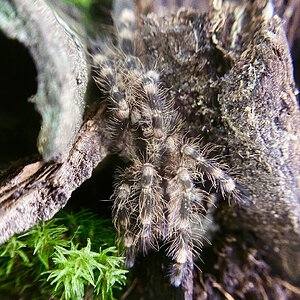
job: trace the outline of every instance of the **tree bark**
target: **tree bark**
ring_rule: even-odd
[[[9,38],[19,40],[30,52],[36,65],[38,76],[38,92],[31,100],[35,105],[42,118],[42,123],[38,143],[39,150],[43,156],[44,160],[49,161],[63,162],[68,156],[82,122],[85,100],[85,94],[88,80],[89,66],[86,55],[86,42],[83,36],[79,36],[75,29],[79,27],[80,34],[85,31],[80,29],[80,24],[76,27],[66,19],[66,15],[60,15],[59,7],[50,5],[51,1],[38,0],[34,1],[28,0],[0,0],[0,28]]]
[[[145,44],[144,55],[157,65],[162,77],[162,84],[168,88],[167,95],[175,100],[178,109],[186,119],[192,136],[201,136],[204,142],[211,142],[220,146],[222,154],[226,155],[226,163],[239,172],[239,184],[247,201],[231,206],[221,202],[213,221],[219,228],[212,236],[212,245],[205,248],[202,256],[206,266],[198,262],[203,272],[194,271],[194,299],[235,299],[251,297],[255,299],[294,299],[300,292],[292,283],[298,284],[300,271],[300,173],[300,117],[289,47],[295,37],[295,18],[287,12],[290,7],[300,8],[294,0],[284,4],[275,0],[273,6],[264,1],[213,1],[215,6],[208,11],[205,4],[200,10],[183,10],[168,19],[158,19],[153,15],[141,21],[141,40]],[[81,126],[81,119],[87,82],[88,63],[84,53],[84,38],[72,31],[46,2],[39,0],[32,6],[30,1],[17,0],[11,1],[1,0],[2,8],[0,14],[0,27],[8,36],[17,38],[29,48],[37,65],[39,89],[35,101],[43,119],[43,123],[39,143],[44,159],[25,161],[1,173],[0,198],[0,244],[15,234],[28,229],[39,221],[49,219],[66,204],[74,190],[90,177],[94,168],[110,153],[109,142],[105,133],[106,122],[105,105],[97,104],[87,110],[85,120]],[[162,267],[166,270],[167,266],[159,254],[145,259],[141,258],[136,270],[137,283],[124,299],[184,299],[183,292],[169,287],[166,279],[159,274]],[[284,25],[276,13],[280,14],[290,25]]]
[[[0,243],[4,242],[13,235],[27,230],[37,223],[43,221],[51,219],[60,209],[64,207],[71,196],[72,192],[91,176],[94,169],[106,156],[108,152],[106,141],[103,140],[102,129],[104,125],[103,114],[105,110],[105,105],[99,105],[91,109],[80,130],[76,141],[65,163],[47,162],[39,160],[34,160],[29,164],[13,167],[2,175],[2,180],[0,188]]]

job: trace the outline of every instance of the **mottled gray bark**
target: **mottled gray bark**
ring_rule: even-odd
[[[237,173],[244,200],[235,206],[221,205],[214,219],[223,232],[245,231],[254,237],[253,248],[242,237],[215,237],[223,240],[222,251],[209,248],[218,258],[218,270],[221,275],[217,280],[208,273],[202,274],[195,285],[198,299],[223,299],[231,295],[247,297],[246,284],[260,285],[256,295],[262,295],[261,288],[271,300],[283,293],[288,300],[300,291],[296,289],[289,294],[280,280],[272,278],[273,269],[266,266],[262,255],[272,267],[276,265],[285,279],[297,282],[300,272],[300,173],[300,118],[289,48],[283,23],[277,16],[273,17],[274,12],[283,10],[280,1],[275,1],[275,7],[267,6],[265,1],[244,2],[240,1],[214,1],[215,7],[205,14],[201,11],[183,11],[175,17],[162,20],[152,16],[142,21],[142,39],[146,46],[144,51],[157,66],[162,76],[162,84],[169,89],[165,92],[176,101],[176,105],[188,123],[190,136],[201,136],[204,142],[211,142],[220,146],[221,154],[227,154],[226,161]],[[22,232],[41,220],[47,220],[66,204],[72,193],[82,182],[91,176],[91,172],[108,153],[108,142],[105,136],[105,107],[91,109],[72,146],[80,123],[87,77],[86,59],[80,42],[54,15],[52,10],[41,0],[30,6],[28,1],[7,1],[1,0],[0,26],[8,36],[13,37],[12,33],[29,48],[36,62],[39,75],[39,90],[35,100],[44,120],[40,141],[46,141],[42,150],[45,160],[56,160],[63,163],[35,161],[3,175],[0,190],[0,244],[15,233]],[[140,265],[148,270],[140,283],[144,288],[144,299],[150,299],[155,287],[164,289],[164,297],[169,299],[182,298],[182,293],[174,290],[166,291],[168,283],[155,274],[163,264],[155,260],[157,266],[150,257]],[[30,13],[44,15],[46,9],[48,17],[40,19]],[[235,259],[241,252],[246,259]],[[56,33],[51,35],[53,27]]]
[[[64,207],[71,196],[72,192],[91,176],[93,170],[106,156],[108,152],[106,141],[103,139],[102,130],[104,126],[103,115],[104,105],[91,109],[80,130],[76,141],[67,159],[64,163],[47,162],[34,160],[30,163],[23,166],[18,166],[7,171],[4,180],[2,175],[2,182],[0,188],[0,243],[2,243],[14,234],[27,230],[37,223],[44,220],[48,220],[63,207]]]
[[[50,1],[38,0],[0,0],[0,28],[9,38],[18,40],[29,50],[34,60],[38,74],[38,92],[32,100],[42,118],[42,124],[38,142],[39,149],[46,161],[62,162],[67,158],[81,124],[84,107],[84,98],[87,85],[89,69],[87,61],[84,36],[79,38],[72,23],[65,19],[58,7],[54,8]]]
[[[223,147],[224,153],[228,153],[227,163],[237,171],[241,189],[250,201],[250,205],[242,204],[228,209],[229,216],[223,216],[222,226],[226,227],[234,223],[237,229],[242,227],[254,233],[266,257],[285,272],[286,276],[296,281],[300,279],[300,193],[300,113],[296,96],[297,92],[293,77],[293,68],[283,22],[278,16],[274,15],[275,7],[265,1],[259,1],[239,3],[228,1],[217,1],[215,7],[207,14],[200,15],[197,11],[182,11],[175,17],[163,20],[152,17],[144,19],[143,28],[143,39],[146,44],[146,52],[152,60],[157,62],[165,85],[171,97],[175,99],[177,107],[185,117],[189,125],[190,134],[201,137],[204,142],[210,142]]]
[[[82,123],[89,69],[86,54],[84,30],[80,25],[71,21],[58,6],[53,6],[54,2],[41,0],[31,1],[16,0],[12,1],[0,0],[0,28],[7,37],[19,41],[30,51],[36,67],[38,88],[37,93],[31,100],[42,117],[42,123],[38,141],[38,146],[44,161],[33,161],[27,165],[21,164],[16,170],[12,168],[2,174],[3,182],[0,193],[0,239],[1,243],[14,234],[28,229],[39,221],[49,219],[66,204],[71,195],[72,191],[91,175],[92,170],[105,155],[105,150],[101,150],[96,130],[91,128],[91,121],[83,126],[82,131],[89,133],[83,133],[80,140],[73,146]],[[91,155],[84,153],[79,155],[81,147],[88,152],[92,151]],[[101,121],[97,114],[97,124],[101,125]],[[82,36],[73,30],[78,29]],[[14,101],[12,98],[5,101]],[[91,144],[97,145],[93,148]]]

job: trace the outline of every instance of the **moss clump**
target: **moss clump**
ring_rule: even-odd
[[[23,235],[14,236],[5,244],[0,246],[0,294],[7,296],[1,299],[82,299],[113,299],[116,292],[125,284],[127,271],[122,268],[125,259],[118,255],[118,251],[115,245],[115,232],[109,220],[102,220],[92,213],[85,211],[75,213],[62,212],[55,218],[47,222],[40,223]]]

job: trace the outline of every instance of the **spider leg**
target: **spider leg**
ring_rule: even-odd
[[[168,207],[169,215],[169,233],[168,238],[170,245],[168,248],[168,254],[175,262],[172,266],[170,276],[171,283],[175,286],[179,286],[183,281],[193,264],[192,257],[193,246],[192,235],[191,216],[192,210],[193,194],[194,184],[189,172],[185,167],[180,166],[175,177],[169,184],[169,193],[170,199]]]
[[[237,194],[237,189],[234,180],[221,169],[218,164],[205,157],[204,153],[199,150],[201,148],[194,142],[186,141],[182,132],[179,131],[178,136],[174,141],[174,146],[171,160],[176,169],[170,167],[165,176],[169,178],[167,194],[169,195],[168,210],[168,255],[172,258],[174,262],[171,267],[170,278],[172,284],[178,286],[184,283],[192,273],[193,267],[193,254],[198,255],[199,249],[201,249],[203,239],[205,239],[205,232],[207,228],[206,212],[213,206],[215,197],[206,195],[206,192],[196,187],[197,183],[200,177],[200,184],[204,179],[204,174],[208,177],[214,186],[219,185],[222,194]]]
[[[205,157],[201,152],[197,146],[192,144],[186,143],[181,148],[181,153],[186,156],[194,160],[197,164],[201,172],[205,173],[214,185],[219,184],[221,191],[222,195],[229,194],[237,194],[237,187],[234,179],[230,176],[224,171],[215,163]]]
[[[116,187],[113,195],[114,201],[112,212],[113,216],[113,222],[115,227],[117,231],[119,241],[124,244],[126,256],[126,265],[128,268],[133,267],[135,260],[136,248],[134,227],[136,223],[133,223],[133,214],[135,210],[134,203],[134,199],[131,199],[132,192],[130,185],[122,181]]]
[[[136,251],[141,251],[146,254],[149,249],[157,248],[157,241],[163,217],[161,192],[159,191],[160,187],[160,179],[153,165],[147,162],[143,163],[136,161],[131,167],[127,168],[121,176],[121,184],[118,185],[113,196],[115,199],[113,207],[113,218],[115,226],[118,232],[119,238],[124,242],[127,265],[132,266],[131,262],[134,258]],[[131,186],[125,182],[127,177],[130,182]]]
[[[136,18],[135,5],[134,1],[130,0],[114,0],[114,24],[118,33],[118,45],[126,55],[130,54],[134,54],[134,36],[136,29]]]
[[[201,183],[207,177],[214,187],[220,189],[222,195],[239,195],[235,180],[222,169],[219,164],[210,159],[206,158],[206,150],[201,151],[198,142],[186,140],[183,128],[183,120],[175,110],[173,100],[168,98],[160,82],[160,75],[158,71],[144,65],[135,54],[135,32],[136,28],[135,7],[134,1],[126,0],[115,0],[114,5],[114,19],[117,32],[117,47],[107,55],[99,54],[93,58],[99,69],[96,80],[107,99],[109,124],[107,129],[115,145],[115,149],[131,162],[130,166],[126,168],[118,178],[113,196],[114,200],[113,209],[113,221],[118,233],[119,238],[125,246],[126,264],[129,268],[134,265],[135,257],[138,252],[146,253],[151,249],[158,249],[160,244],[167,243],[167,254],[172,260],[170,272],[170,282],[175,286],[179,286],[187,282],[191,278],[193,269],[193,254],[197,255],[201,248],[207,226],[205,216],[209,206],[213,206],[213,201],[201,187]]]

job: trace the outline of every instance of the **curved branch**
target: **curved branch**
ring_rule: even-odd
[[[108,146],[101,130],[105,125],[104,114],[105,108],[103,104],[95,108],[90,110],[89,115],[85,121],[79,132],[76,142],[71,150],[68,158],[64,163],[60,164],[53,162],[36,161],[22,167],[9,179],[2,182],[0,186],[0,244],[4,242],[13,235],[27,230],[38,222],[50,219],[58,211],[65,206],[73,191],[91,176],[93,170],[106,156],[108,152]]]

